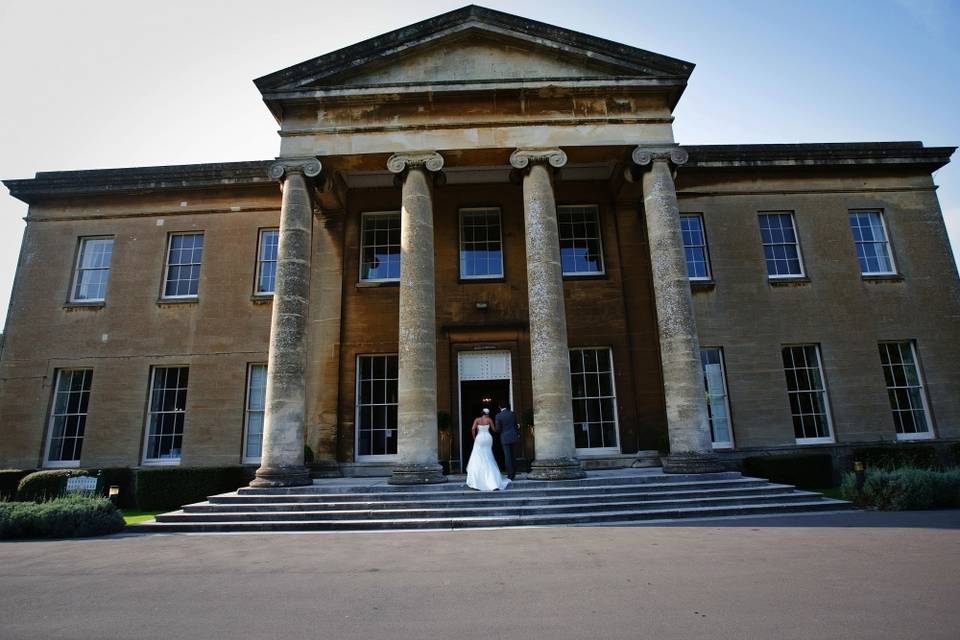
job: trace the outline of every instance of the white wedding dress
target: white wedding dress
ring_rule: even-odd
[[[492,451],[493,438],[491,434],[489,425],[478,425],[478,431],[467,467],[467,486],[473,489],[484,491],[502,490],[507,488],[512,482],[501,474]]]

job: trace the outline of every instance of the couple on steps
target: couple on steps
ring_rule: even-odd
[[[471,430],[474,440],[474,446],[467,467],[467,486],[476,490],[489,491],[506,489],[514,478],[514,448],[519,440],[519,429],[515,414],[510,410],[509,403],[504,403],[494,421],[491,417],[489,408],[484,408],[481,416],[474,420]],[[491,430],[499,433],[508,477],[502,475],[492,452],[493,438]]]

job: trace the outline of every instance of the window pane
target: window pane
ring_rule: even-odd
[[[802,276],[803,272],[794,226],[792,214],[788,213],[759,214],[759,226],[768,276],[780,277],[785,276]]]
[[[259,244],[257,274],[257,283],[256,294],[262,294],[273,293],[275,289],[276,266],[278,253],[279,229],[267,229],[261,231]]]
[[[598,214],[598,208],[594,206],[562,206],[557,208],[558,226],[562,269],[564,275],[589,274],[600,274],[604,272],[603,256]]]
[[[929,437],[932,433],[926,406],[925,395],[921,374],[916,362],[915,347],[911,342],[879,343],[879,351],[896,431],[898,435],[911,434],[922,434]]]
[[[198,292],[199,278],[203,244],[203,233],[194,233],[192,234],[176,234],[171,237],[168,256],[164,296],[169,297],[196,296]]]
[[[397,419],[397,385],[398,357],[394,355],[359,356],[357,374],[357,456],[378,455],[392,455],[396,453],[397,439],[396,435]]]
[[[245,423],[246,431],[243,457],[248,460],[254,460],[259,458],[261,454],[264,421],[267,365],[262,364],[254,364],[249,367],[247,394],[247,404],[245,414]],[[185,394],[183,399],[185,403]]]
[[[819,351],[816,345],[783,347],[782,354],[790,408],[797,440],[816,439],[826,439],[831,438],[830,422],[828,410],[826,389],[823,381]]]
[[[571,380],[575,443],[577,448],[618,448],[617,431],[616,398],[613,377],[614,373],[609,349],[574,349],[570,351]]]
[[[103,300],[105,297],[112,255],[113,238],[83,238],[81,242],[75,278],[75,284],[73,292],[73,301],[92,301]]]
[[[460,277],[467,278],[501,277],[503,273],[500,212],[499,209],[484,209],[482,210],[465,210],[460,212],[461,235],[460,248]]]
[[[188,367],[158,367],[153,370],[153,380],[151,388],[148,427],[146,460],[153,461],[167,460],[179,462],[180,456],[185,414],[188,377]]]
[[[54,463],[75,462],[80,460],[92,379],[92,370],[62,370],[58,372],[53,393],[53,407],[50,424],[50,440],[47,453],[47,462]]]
[[[388,214],[363,214],[362,218],[361,275],[361,280],[394,280],[400,278],[400,226],[401,220],[399,212]]]
[[[856,252],[862,274],[885,274],[894,272],[892,255],[880,211],[853,211],[848,214]]]
[[[710,277],[706,243],[703,227],[703,221],[700,215],[680,215],[681,225],[681,232],[689,278],[696,278],[705,279]]]
[[[727,393],[723,368],[723,356],[721,348],[703,348],[700,353],[704,374],[704,384],[707,397],[708,416],[714,445],[727,447],[732,446],[732,436],[730,428]]]

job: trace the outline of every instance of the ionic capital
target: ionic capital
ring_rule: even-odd
[[[567,162],[567,155],[561,148],[537,148],[535,149],[517,149],[510,155],[510,164],[516,169],[522,170],[527,168],[531,163],[536,164],[545,164],[558,169],[564,166]]]
[[[387,168],[391,173],[400,174],[412,168],[423,168],[431,172],[440,172],[444,165],[444,159],[440,154],[434,151],[423,151],[425,152],[397,153],[391,155],[387,161]]]
[[[294,173],[298,173],[308,178],[315,178],[320,175],[322,169],[322,165],[318,158],[312,157],[304,157],[300,158],[283,158],[279,159],[270,166],[269,175],[272,179],[278,180],[282,180],[289,174]]]
[[[689,157],[687,151],[681,147],[677,146],[668,146],[664,147],[637,147],[632,153],[632,159],[635,164],[641,167],[646,167],[650,165],[655,161],[663,161],[672,163],[676,167],[681,166],[687,162]]]

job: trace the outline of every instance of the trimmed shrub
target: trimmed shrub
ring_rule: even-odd
[[[746,457],[743,461],[743,473],[748,476],[752,476],[764,478],[776,483],[789,484],[804,489],[825,489],[833,486],[833,467],[831,454],[796,454]]]
[[[852,453],[852,460],[864,462],[867,468],[882,469],[893,469],[903,467],[908,467],[920,469],[936,469],[941,467],[935,447],[930,444],[885,444],[854,449]]]
[[[926,469],[901,468],[897,469],[867,469],[862,495],[857,491],[855,473],[845,474],[841,487],[843,497],[861,506],[874,507],[881,510],[915,510],[960,507],[960,469],[951,469],[944,471]]]
[[[4,469],[0,471],[0,500],[11,500],[15,498],[20,481],[26,476],[33,472],[32,470],[22,470]]]
[[[0,539],[23,538],[63,538],[95,536],[118,532],[125,527],[123,517],[113,504],[105,498],[74,494],[41,503],[31,502],[0,502]]]
[[[16,496],[18,501],[30,501],[41,502],[54,499],[63,494],[67,478],[72,477],[89,475],[87,470],[81,469],[54,469],[33,472],[25,476],[19,483]]]
[[[955,465],[960,466],[960,442],[957,442],[950,445],[949,449],[952,455],[953,463]]]
[[[93,469],[89,470],[89,474],[95,476],[99,475],[102,495],[106,496],[110,486],[113,485],[118,486],[120,490],[118,506],[121,509],[136,509],[136,500],[133,470],[127,467],[115,468]]]
[[[234,467],[202,468],[169,468],[139,469],[135,471],[135,492],[137,509],[145,511],[155,511],[176,509],[183,505],[202,501],[209,495],[233,491],[244,484],[244,469],[240,466]]]

